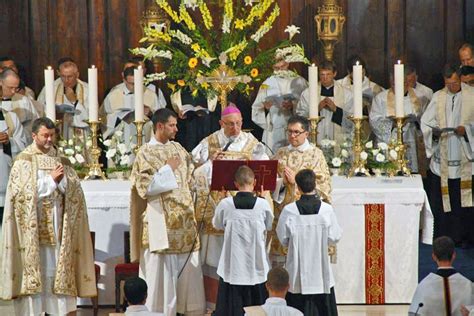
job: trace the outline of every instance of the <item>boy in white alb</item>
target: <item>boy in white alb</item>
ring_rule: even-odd
[[[212,223],[215,228],[224,230],[224,242],[218,266],[217,273],[220,277],[215,316],[222,316],[243,315],[245,306],[259,305],[263,304],[267,296],[264,284],[266,280],[270,265],[266,251],[266,232],[272,229],[273,214],[271,207],[265,199],[254,196],[255,177],[252,169],[245,165],[238,168],[234,176],[234,183],[239,191],[235,197],[228,197],[220,201],[216,208]]]

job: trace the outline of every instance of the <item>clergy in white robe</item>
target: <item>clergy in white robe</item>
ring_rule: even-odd
[[[266,250],[266,232],[272,229],[273,214],[271,206],[265,199],[254,196],[255,174],[249,166],[240,166],[234,174],[234,182],[239,191],[234,197],[227,197],[220,201],[216,208],[212,222],[215,229],[224,230],[224,241],[217,272],[220,277],[215,316],[242,315],[244,306],[262,305],[266,297],[265,283],[270,266]]]
[[[412,172],[419,172],[418,153],[418,143],[423,143],[422,134],[420,128],[419,120],[422,114],[422,105],[414,89],[408,87],[408,83],[405,79],[405,95],[403,99],[404,115],[408,117],[407,123],[403,126],[403,140],[406,147],[406,158],[408,161],[408,166]],[[371,110],[369,114],[369,120],[376,137],[376,142],[383,142],[388,144],[392,140],[396,141],[397,137],[397,130],[394,122],[395,112],[395,95],[393,85],[393,74],[391,74],[391,88],[380,93],[374,98]]]
[[[348,139],[352,139],[353,123],[348,119],[353,113],[353,100],[352,91],[346,88],[340,83],[334,80],[337,74],[336,65],[332,62],[324,62],[319,65],[319,83],[318,88],[319,92],[319,116],[324,117],[324,119],[318,123],[318,143],[323,139],[335,140],[337,144],[341,144]],[[296,109],[296,114],[305,117],[309,118],[309,106],[310,102],[309,97],[309,87],[303,91]]]
[[[136,144],[136,137],[137,131],[136,127],[133,123],[135,119],[134,112],[135,107],[134,94],[134,67],[127,67],[123,73],[123,82],[112,88],[105,98],[100,110],[101,113],[104,118],[103,133],[104,139],[108,138],[117,130],[123,131],[123,141],[128,145],[132,143]],[[153,125],[149,119],[156,110],[167,107],[164,97],[159,99],[157,95],[148,88],[144,88],[143,100],[145,108],[145,124],[143,130],[145,141],[149,141],[153,133]]]
[[[137,154],[131,174],[132,189],[130,225],[131,245],[131,260],[140,262],[140,275],[148,284],[148,298],[145,304],[150,311],[173,315],[177,313],[188,315],[204,315],[205,305],[203,279],[199,251],[200,245],[195,216],[193,198],[191,193],[193,165],[190,155],[182,146],[173,141],[177,131],[177,115],[169,109],[160,109],[153,114],[152,120],[155,125],[155,133],[149,143],[142,146]]]
[[[458,244],[468,246],[474,242],[474,233],[472,229],[474,222],[472,199],[472,182],[473,168],[471,150],[473,142],[471,125],[474,121],[474,88],[461,83],[455,67],[447,65],[443,72],[445,87],[435,93],[431,102],[421,118],[421,126],[424,137],[427,157],[431,158],[430,165],[430,190],[428,194],[434,217],[434,237],[448,235]]]
[[[454,269],[452,265],[455,259],[455,249],[453,240],[445,235],[434,240],[432,257],[438,267],[437,271],[426,276],[418,285],[409,308],[409,315],[446,315],[461,316],[461,305],[471,305],[474,299],[473,283],[468,279]]]
[[[302,195],[298,201],[285,206],[279,218],[276,230],[278,238],[282,244],[288,248],[288,252],[285,266],[290,276],[290,285],[287,299],[289,305],[294,307],[308,315],[337,315],[337,310],[334,291],[335,282],[329,260],[328,247],[338,242],[342,234],[342,230],[337,221],[334,211],[330,205],[320,200],[315,191],[315,182],[316,176],[312,170],[306,169],[301,171],[296,175],[295,180]]]
[[[28,144],[31,144],[33,140],[31,135],[32,133],[32,125],[35,120],[40,117],[35,106],[30,98],[25,96],[18,93],[16,93],[9,98],[3,97],[1,101],[2,104],[1,107],[6,110],[10,112],[14,112],[20,121],[22,125],[25,132],[25,136]]]
[[[59,156],[53,145],[55,126],[53,122],[47,118],[39,118],[33,124],[33,143],[17,156],[12,168],[8,184],[3,223],[1,250],[2,256],[0,275],[0,298],[14,301],[15,315],[40,315],[45,312],[54,315],[65,315],[76,310],[76,296],[89,297],[96,296],[96,285],[92,243],[88,225],[87,213],[84,196],[77,176],[67,158]]]
[[[274,74],[265,80],[260,87],[256,98],[252,106],[252,121],[263,129],[262,141],[271,148],[272,156],[280,148],[287,145],[286,130],[288,119],[294,114],[294,109],[298,103],[302,93],[308,86],[307,81],[296,73],[292,71],[288,70],[289,63],[284,60],[279,60],[274,65]]]
[[[405,68],[405,80],[407,81],[408,87],[413,88],[417,96],[421,103],[422,113],[425,111],[428,105],[433,97],[433,90],[422,83],[418,82],[418,78],[415,66],[410,65],[406,65]]]
[[[12,58],[8,56],[3,56],[5,57],[0,57],[0,73],[5,69],[9,68],[10,69],[11,69],[19,75],[20,75],[20,73],[18,67],[15,62]],[[25,85],[22,79],[20,79],[21,83],[20,84],[21,89],[24,91],[24,95],[34,100],[36,99],[34,91],[32,89]]]
[[[74,61],[70,60],[59,64],[59,73],[60,77],[54,83],[54,96],[56,106],[61,105],[65,105],[73,108],[75,113],[69,113],[69,110],[65,113],[61,113],[56,109],[57,119],[62,119],[62,138],[66,140],[77,138],[77,141],[85,145],[87,136],[89,129],[88,121],[89,117],[88,90],[88,84],[80,80],[78,67]],[[44,86],[38,97],[39,102],[46,106],[46,97]]]

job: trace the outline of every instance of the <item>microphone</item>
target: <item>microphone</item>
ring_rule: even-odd
[[[274,152],[265,142],[261,141],[261,142],[271,153],[273,157],[275,154]]]
[[[230,146],[235,140],[238,137],[234,136],[230,136],[229,139],[228,143],[225,145],[222,151],[224,152],[227,151]]]
[[[423,307],[424,305],[421,301],[418,305],[418,306],[415,312],[415,316],[419,314],[418,313],[419,309]]]

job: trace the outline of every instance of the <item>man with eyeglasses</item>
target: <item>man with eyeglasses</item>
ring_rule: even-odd
[[[472,196],[473,167],[472,158],[474,140],[473,136],[474,108],[474,89],[462,83],[459,76],[459,68],[449,65],[445,65],[443,72],[445,87],[435,93],[432,100],[421,118],[421,127],[423,132],[427,157],[431,158],[428,176],[430,190],[428,194],[434,217],[434,238],[445,235],[451,237],[458,246],[469,247],[474,244],[474,212]]]
[[[215,229],[212,224],[212,220],[216,206],[224,196],[216,191],[210,191],[212,171],[212,161],[216,159],[250,160],[267,160],[269,158],[265,152],[265,147],[250,133],[242,131],[242,116],[240,110],[233,104],[231,104],[222,111],[220,123],[221,129],[204,138],[192,152],[194,163],[200,166],[194,172],[197,196],[196,217],[200,229],[201,243],[201,257],[204,274],[214,281],[217,290],[217,282],[216,273],[223,244],[223,231]],[[213,296],[209,301],[215,301]],[[210,295],[217,296],[217,292]],[[267,198],[271,200],[269,193]],[[213,286],[206,283],[205,286]]]
[[[20,76],[20,73],[17,65],[15,61],[9,56],[4,56],[0,57],[0,72],[1,72],[5,69],[9,68],[13,70]],[[25,85],[21,77],[20,78],[20,88],[23,84],[24,85],[23,89],[21,89],[19,93],[29,97],[33,100],[35,100],[35,93],[32,89]]]
[[[308,141],[310,126],[308,119],[301,116],[293,116],[288,120],[287,131],[287,136],[289,145],[280,149],[274,158],[278,160],[278,171],[279,177],[277,181],[277,187],[273,194],[274,202],[274,210],[275,216],[273,233],[274,232],[282,209],[287,205],[297,200],[300,194],[296,188],[295,180],[295,176],[300,170],[309,169],[313,171],[316,175],[316,188],[318,196],[327,203],[331,203],[331,180],[327,163],[321,150],[313,144]],[[273,236],[270,257],[273,267],[284,265],[286,258],[286,248],[281,245],[276,236]]]
[[[1,226],[6,190],[11,166],[14,158],[19,153],[27,146],[27,141],[25,136],[23,127],[16,113],[10,109],[11,102],[2,100],[0,103],[0,226]],[[14,95],[19,83],[18,75],[12,69],[5,69],[0,75],[0,87],[3,94],[3,98],[9,98]]]
[[[32,141],[32,124],[34,120],[40,117],[35,106],[30,98],[19,93],[20,78],[14,69],[4,68],[1,74],[3,79],[1,81],[0,97],[1,107],[4,111],[14,112],[19,120],[23,127],[27,143],[30,144]]]
[[[55,80],[54,87],[54,96],[56,105],[64,105],[69,106],[67,110],[64,108],[65,113],[57,114],[58,119],[62,116],[62,137],[66,140],[73,139],[75,136],[79,138],[85,138],[89,129],[87,122],[89,118],[88,113],[89,109],[88,98],[88,84],[79,79],[79,70],[77,65],[73,59],[69,57],[63,57],[58,62],[58,72],[59,78]],[[37,100],[46,106],[45,92],[45,88],[42,88]]]

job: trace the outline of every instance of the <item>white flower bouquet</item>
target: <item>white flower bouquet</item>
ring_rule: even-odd
[[[109,139],[102,142],[106,148],[106,157],[109,161],[107,171],[107,175],[115,172],[122,172],[131,170],[132,165],[134,157],[132,153],[136,145],[134,144],[126,145],[123,138],[123,131],[116,131],[113,136]]]

